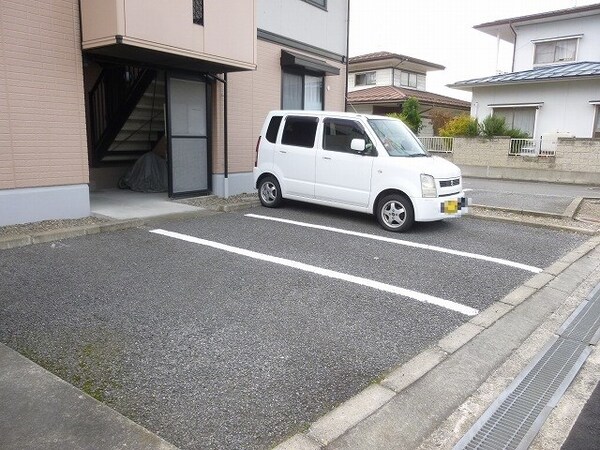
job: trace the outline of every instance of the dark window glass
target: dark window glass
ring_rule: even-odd
[[[267,130],[266,137],[267,141],[274,143],[276,142],[278,131],[282,120],[282,116],[273,116],[270,122]]]
[[[321,7],[321,8],[326,9],[327,5],[327,0],[304,0],[305,2]]]
[[[368,85],[375,85],[376,83],[376,72],[367,72],[369,73],[357,74],[355,76],[355,85],[357,86]]]
[[[193,0],[193,22],[196,24],[203,25],[203,18],[204,20],[203,11],[203,0]]]
[[[324,123],[323,148],[327,150],[347,152],[355,153],[351,148],[351,141],[354,139],[365,139],[365,151],[368,152],[372,150],[373,146],[360,123],[351,120],[337,119],[325,119]]]
[[[282,144],[304,147],[313,147],[315,141],[316,131],[318,123],[318,118],[314,117],[305,117],[291,116],[286,119],[282,137]]]

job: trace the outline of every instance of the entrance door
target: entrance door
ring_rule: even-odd
[[[169,166],[170,170],[169,187],[169,196],[173,197],[186,195],[207,193],[210,189],[210,166],[208,138],[207,101],[209,94],[209,86],[202,80],[169,75],[167,79],[167,130],[169,141]]]

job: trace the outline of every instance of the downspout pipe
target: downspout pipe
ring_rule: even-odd
[[[228,85],[227,81],[228,75],[226,72],[224,75],[224,197],[229,198],[228,167]]]
[[[224,87],[224,117],[223,121],[224,143],[224,187],[223,185],[224,193],[224,198],[229,198],[228,167],[228,92],[227,73],[224,73],[223,79],[215,75],[211,75],[215,80],[221,82]]]
[[[509,22],[509,26],[513,33],[515,40],[515,44],[514,42],[513,48],[512,63],[511,72],[514,72],[515,68],[515,53],[516,46],[517,34],[513,26],[512,22]]]
[[[348,94],[349,80],[348,82],[349,76],[349,43],[350,21],[350,1],[352,0],[347,0],[347,35],[346,44],[345,67],[345,93],[344,100],[345,98],[344,111],[345,113],[348,109]]]

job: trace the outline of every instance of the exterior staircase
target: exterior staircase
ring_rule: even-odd
[[[164,73],[133,66],[116,66],[112,65],[104,68],[95,85],[89,93],[90,127],[92,146],[92,165],[98,167],[109,164],[133,162],[143,154],[151,150],[165,132],[164,118],[165,90]]]
[[[164,111],[165,105],[165,87],[164,80],[157,76],[148,87],[140,99],[110,146],[104,161],[129,161],[151,150],[155,144],[165,131]]]

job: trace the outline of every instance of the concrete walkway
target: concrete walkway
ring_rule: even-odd
[[[600,280],[600,237],[596,236],[456,330],[429,349],[391,372],[380,382],[371,386],[314,423],[306,432],[295,436],[280,445],[280,449],[433,448],[451,448],[463,435],[510,382],[545,344]],[[0,448],[12,449],[73,448],[173,448],[170,444],[43,369],[0,343]],[[578,414],[600,379],[600,354],[595,350],[534,441],[532,448],[559,448],[566,438]],[[146,211],[130,208],[119,201],[115,204],[100,196],[96,200],[95,213],[122,220],[120,208],[131,217],[165,216],[170,211],[156,206],[165,201],[164,206],[185,206],[160,198],[154,199]],[[521,190],[523,186],[510,182],[494,182],[494,189]],[[493,198],[514,199],[500,206],[522,209],[522,204],[515,201],[519,196],[504,196],[500,193]],[[546,194],[526,189],[531,200]],[[475,191],[480,180],[465,180]],[[576,191],[570,191],[562,197],[577,198]],[[57,229],[57,236],[69,237],[62,231]]]
[[[168,449],[175,448],[144,428],[138,425],[32,362],[0,343],[0,448],[7,449]]]

